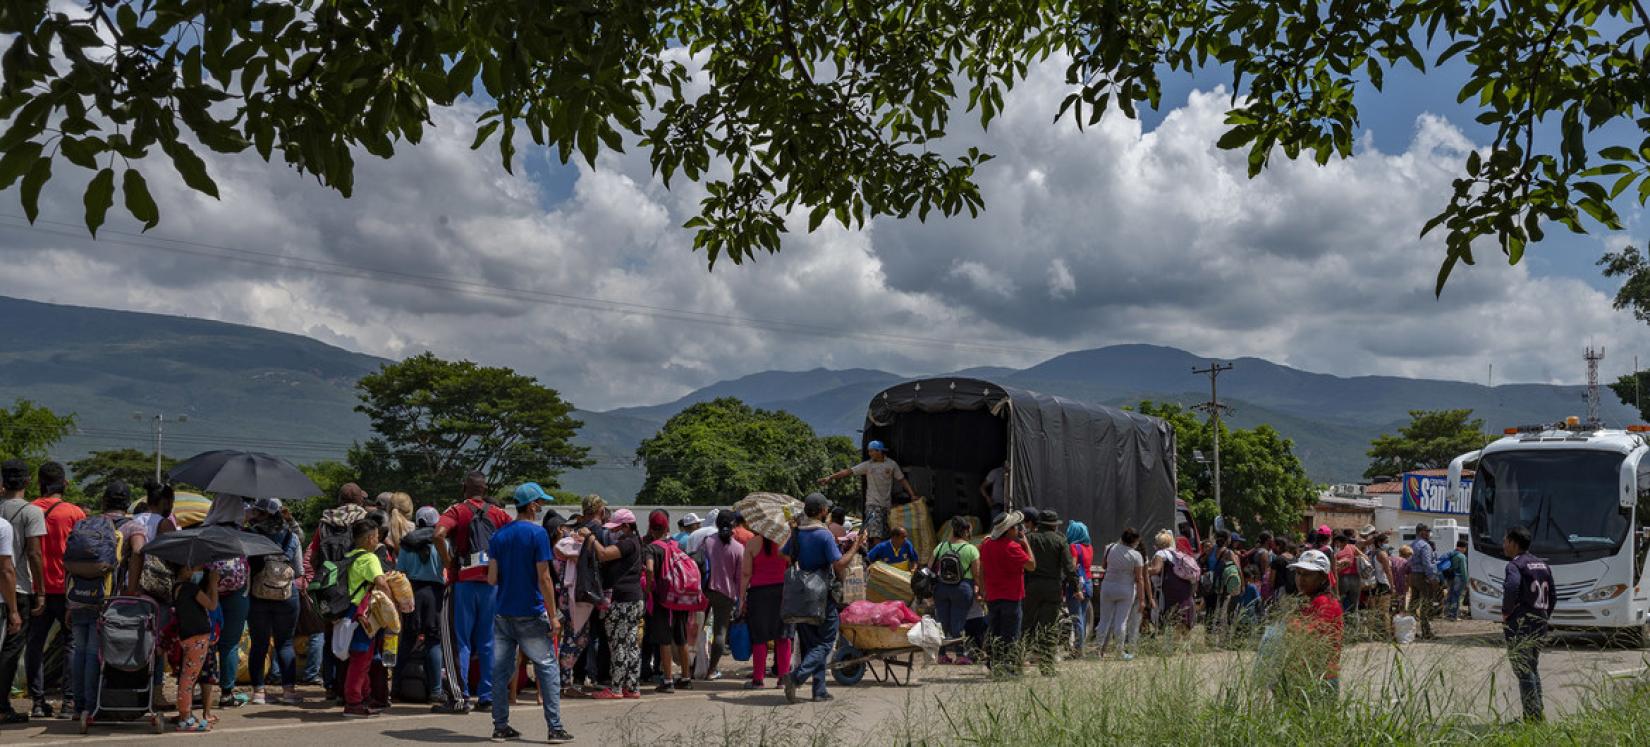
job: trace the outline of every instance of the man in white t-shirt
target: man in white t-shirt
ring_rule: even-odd
[[[4,618],[3,625],[0,625],[0,648],[4,647],[5,637],[18,633],[22,624],[21,612],[18,607],[15,590],[16,583],[15,546],[12,525],[8,522],[0,520],[0,612]]]
[[[1006,492],[1004,483],[1006,475],[1006,463],[989,471],[980,487],[980,491],[990,509],[990,514],[995,515],[1003,511],[1006,504]]]
[[[44,612],[45,598],[43,594],[34,594],[34,579],[44,577],[41,543],[46,532],[44,513],[25,498],[25,492],[29,479],[29,468],[23,461],[14,459],[0,465],[0,523],[7,524],[12,531],[13,582],[8,585],[15,592],[8,613],[13,610],[22,611],[22,628],[5,636],[5,640],[0,642],[0,682],[8,685],[0,694],[0,724],[26,723],[29,719],[29,713],[14,711],[9,700],[10,685],[23,658],[27,636],[27,626],[31,618]]]
[[[852,476],[861,476],[866,479],[865,500],[865,532],[874,544],[889,537],[887,518],[892,506],[892,487],[897,480],[914,502],[922,499],[912,487],[898,464],[886,456],[886,447],[882,442],[874,440],[866,445],[870,459],[822,478],[818,481],[820,485],[826,485],[836,480]]]

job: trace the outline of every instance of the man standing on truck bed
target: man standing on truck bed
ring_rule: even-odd
[[[866,478],[864,527],[866,533],[873,541],[878,542],[889,537],[888,516],[892,506],[892,487],[897,480],[914,501],[922,500],[907,480],[899,465],[892,459],[887,458],[885,445],[881,441],[873,440],[866,446],[870,458],[849,468],[841,470],[818,480],[822,486],[849,476],[862,476]]]

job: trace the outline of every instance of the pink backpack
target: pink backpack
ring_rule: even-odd
[[[1176,576],[1185,581],[1196,583],[1201,575],[1201,570],[1195,560],[1187,554],[1176,549],[1172,551],[1174,556],[1173,571]]]
[[[699,611],[708,608],[708,600],[702,589],[700,571],[696,561],[680,550],[674,542],[668,539],[655,540],[653,544],[661,549],[664,555],[664,562],[661,576],[663,583],[663,604],[666,609],[682,611]]]

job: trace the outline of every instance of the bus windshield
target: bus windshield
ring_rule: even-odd
[[[1612,556],[1618,551],[1627,534],[1630,519],[1621,511],[1617,498],[1623,454],[1613,452],[1581,450],[1534,450],[1502,452],[1485,456],[1478,464],[1472,487],[1470,512],[1473,544],[1479,552],[1506,561],[1501,544],[1507,529],[1523,525],[1533,534],[1532,553],[1555,563],[1579,562]]]

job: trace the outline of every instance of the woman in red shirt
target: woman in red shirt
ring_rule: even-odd
[[[1022,619],[1022,605],[1025,595],[1024,573],[1035,570],[1036,566],[1022,528],[1024,516],[1020,511],[1009,511],[1001,516],[994,524],[989,537],[980,547],[980,562],[983,579],[990,641],[990,667],[993,672],[1018,673],[1017,654],[1011,653],[1019,638]]]

